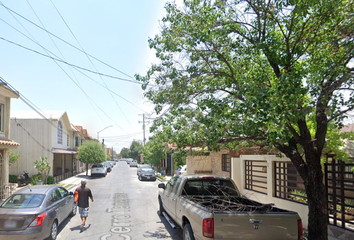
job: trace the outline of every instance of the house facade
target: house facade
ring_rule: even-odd
[[[51,166],[50,174],[58,181],[65,178],[70,177],[76,173],[75,158],[77,152],[74,147],[75,142],[74,140],[75,132],[65,111],[41,111],[40,113],[35,111],[11,111],[11,116],[10,125],[13,135],[13,139],[21,144],[16,150],[20,155],[18,162],[10,166],[10,174],[17,175],[27,171],[31,177],[39,172],[34,167],[34,161],[38,160],[42,157],[47,157]]]
[[[81,126],[72,124],[73,132],[74,149],[78,152],[80,146],[86,141],[92,141],[93,139],[88,133],[87,129],[85,129]],[[74,156],[74,171],[76,171],[78,173],[82,172],[86,170],[86,165],[79,161],[78,159],[78,155],[76,153]]]
[[[13,90],[9,87],[2,80],[0,76],[0,200],[6,198],[11,192],[11,186],[7,183],[9,183],[9,150],[15,150],[20,144],[15,141],[10,139],[10,112],[11,98],[19,98],[19,93]]]

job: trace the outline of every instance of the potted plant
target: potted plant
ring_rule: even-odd
[[[51,166],[47,157],[40,157],[40,160],[36,160],[34,163],[34,168],[36,168],[41,175],[41,181],[38,181],[37,184],[38,185],[46,184],[47,174],[48,176]]]

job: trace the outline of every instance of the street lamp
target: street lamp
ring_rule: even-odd
[[[110,127],[114,127],[111,125],[106,127],[100,131],[97,132],[97,139],[99,143],[99,133],[106,129]]]

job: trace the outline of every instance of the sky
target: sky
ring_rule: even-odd
[[[140,83],[136,82],[134,78],[135,74],[145,75],[152,63],[156,63],[155,51],[149,48],[148,39],[154,37],[161,29],[161,20],[166,13],[164,7],[166,1],[158,0],[137,0],[133,1],[112,0],[0,0],[0,76],[16,90],[20,93],[21,98],[11,100],[11,110],[32,110],[31,105],[40,110],[65,110],[71,123],[75,125],[83,126],[93,138],[105,139],[105,145],[118,153],[125,147],[129,148],[133,140],[144,141],[143,120],[145,120],[145,138],[148,139],[150,126],[152,122],[154,106],[144,98]],[[31,104],[26,103],[23,99],[27,99]]]

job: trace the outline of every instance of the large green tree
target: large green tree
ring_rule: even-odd
[[[142,81],[145,94],[156,106],[156,112],[161,115],[155,122],[154,130],[167,131],[171,142],[176,142],[181,149],[187,145],[205,145],[215,149],[231,143],[235,146],[245,144],[253,144],[266,145],[277,149],[287,156],[295,165],[304,182],[308,200],[309,213],[308,220],[309,239],[327,239],[327,200],[321,165],[321,158],[326,151],[326,139],[330,124],[333,129],[340,128],[347,113],[353,109],[354,100],[353,96],[354,2],[349,0],[220,0],[183,0],[183,6],[179,6],[172,2],[166,4],[167,15],[162,19],[161,33],[149,41],[151,48],[155,49],[160,62],[152,66],[145,76],[135,76],[138,80]]]
[[[81,162],[86,164],[86,176],[88,173],[88,164],[99,163],[106,161],[106,154],[104,148],[99,142],[93,141],[86,141],[79,147],[78,154],[78,158]]]
[[[132,141],[129,151],[130,149],[130,157],[136,160],[138,160],[138,158],[142,153],[143,143],[141,141],[133,140],[133,143]]]
[[[162,141],[161,140],[161,139],[156,136],[151,138],[150,138],[148,142],[144,145],[143,149],[143,155],[144,163],[149,163],[160,168],[161,164],[161,161],[165,158],[165,154],[164,150],[166,146],[166,142]]]
[[[130,149],[128,148],[122,148],[120,152],[121,157],[124,158],[130,158]]]

